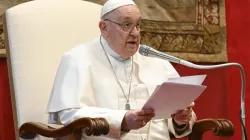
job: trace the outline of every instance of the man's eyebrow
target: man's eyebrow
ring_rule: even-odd
[[[123,22],[132,21],[132,18],[130,17],[125,17],[124,19],[123,17]],[[138,18],[137,23],[141,21],[141,17],[139,17],[139,20]]]
[[[132,21],[132,18],[130,17],[125,17],[124,19],[123,17],[123,22],[128,21]]]

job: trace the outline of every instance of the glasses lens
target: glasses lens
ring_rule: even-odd
[[[140,24],[135,25],[133,24],[129,24],[125,23],[124,25],[123,23],[122,29],[127,32],[128,31],[129,31],[135,27],[136,27],[136,30],[139,31],[140,29]]]
[[[125,31],[128,31],[134,27],[134,25],[130,23],[125,23],[122,25],[122,29]]]

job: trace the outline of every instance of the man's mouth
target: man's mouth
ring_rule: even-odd
[[[132,45],[136,45],[136,41],[128,41],[127,43]]]

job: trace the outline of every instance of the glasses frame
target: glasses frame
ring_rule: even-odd
[[[135,26],[136,28],[137,29],[135,30],[140,31],[140,23],[139,26],[132,23],[128,23],[130,24],[133,25],[129,27],[131,28],[125,29],[126,27],[125,28],[126,24],[129,24],[125,22],[121,24],[122,23],[118,23],[109,19],[104,19],[104,21],[109,21],[115,24],[120,26],[120,27],[124,32],[128,32],[132,30],[132,28],[133,30]]]

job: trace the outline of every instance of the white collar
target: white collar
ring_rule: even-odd
[[[101,43],[103,44],[100,44],[104,46],[103,47],[108,54],[113,57],[119,61],[125,61],[130,59],[130,57],[123,57],[121,56],[117,53],[109,46],[107,42],[103,36],[101,36],[100,40],[101,38]]]

